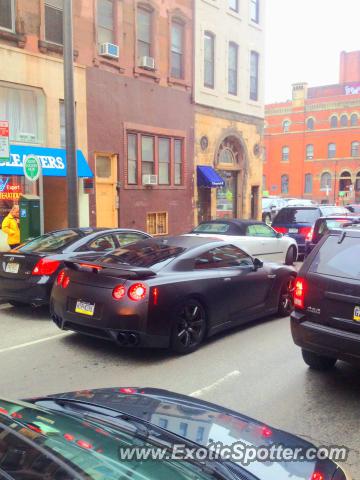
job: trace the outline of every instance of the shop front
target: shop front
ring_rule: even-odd
[[[65,227],[67,223],[67,191],[66,178],[67,172],[66,149],[61,149],[19,145],[10,145],[10,158],[6,161],[0,161],[0,223],[9,212],[14,204],[19,204],[23,196],[38,196],[41,214],[40,223],[44,231]],[[30,157],[37,157],[41,166],[41,177],[33,182],[24,176],[24,162]],[[81,150],[77,150],[77,166],[79,179],[92,178],[93,174]],[[88,196],[83,192],[82,181],[79,181],[79,201],[80,205],[84,203],[84,198]]]

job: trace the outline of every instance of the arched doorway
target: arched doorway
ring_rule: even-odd
[[[238,203],[240,183],[240,177],[243,170],[244,158],[244,151],[240,140],[234,135],[230,135],[223,139],[219,146],[216,157],[216,169],[218,173],[223,179],[225,183],[224,187],[218,188],[216,192],[216,218],[236,218],[239,211]]]
[[[343,171],[340,176],[339,181],[339,192],[348,192],[352,189],[350,187],[352,184],[351,173],[348,171]]]

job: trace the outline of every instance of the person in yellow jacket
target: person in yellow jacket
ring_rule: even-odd
[[[20,243],[19,215],[19,205],[14,205],[7,216],[4,219],[2,223],[2,231],[7,234],[8,237],[7,240],[10,247],[13,248],[17,247]]]

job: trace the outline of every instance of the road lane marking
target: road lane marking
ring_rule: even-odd
[[[228,380],[234,377],[240,376],[241,372],[237,370],[233,370],[235,371],[230,372],[223,377],[221,378],[209,385],[193,392],[189,394],[190,396],[195,397],[199,397],[203,394],[217,387]]]
[[[45,342],[56,338],[60,338],[66,336],[71,335],[71,332],[65,332],[67,333],[62,333],[55,335],[54,335],[29,342],[0,349],[0,353],[2,353],[22,348]]]

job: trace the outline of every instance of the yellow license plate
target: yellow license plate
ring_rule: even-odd
[[[94,316],[95,304],[90,304],[90,303],[78,300],[76,303],[75,310],[76,313],[78,313],[89,316]]]
[[[353,319],[355,321],[360,322],[360,306],[355,306],[354,310]]]

